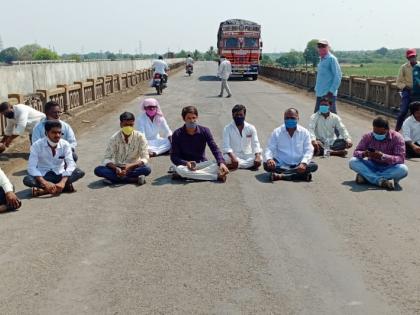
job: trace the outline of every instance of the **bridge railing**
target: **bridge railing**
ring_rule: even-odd
[[[30,94],[22,94],[16,93],[7,95],[9,103],[13,105],[18,104],[25,104],[30,106],[43,113],[45,103],[49,101],[54,101],[59,102],[62,112],[69,112],[80,107],[89,105],[99,101],[110,95],[133,88],[143,82],[151,79],[153,74],[153,69],[144,69],[131,72],[116,74],[108,74],[104,76],[95,78],[90,78],[85,81],[77,81],[72,84],[59,84],[56,88],[48,89],[39,89]],[[1,115],[0,123],[1,135],[4,135],[4,129],[6,125],[4,116]],[[170,69],[175,69],[183,65],[185,62],[178,62],[169,65]]]
[[[338,97],[364,106],[370,107],[383,112],[391,114],[394,107],[399,107],[400,101],[400,97],[399,90],[394,80],[389,79],[383,80],[372,78],[364,78],[353,76],[343,76],[340,87],[338,91]],[[316,78],[316,72],[301,70],[276,67],[262,66],[260,69],[260,75],[294,85],[302,88],[311,89],[315,88]]]

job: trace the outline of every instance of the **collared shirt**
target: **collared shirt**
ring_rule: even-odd
[[[192,65],[194,62],[193,58],[191,57],[187,57],[186,60],[186,65]]]
[[[146,113],[143,113],[136,118],[136,129],[145,135],[147,140],[154,140],[163,138],[167,138],[173,134],[167,123],[166,119],[162,116],[156,115],[153,120],[153,121],[148,117]]]
[[[308,164],[312,158],[314,149],[312,145],[309,131],[302,126],[298,125],[292,137],[291,138],[284,124],[283,125],[275,129],[268,140],[268,144],[264,153],[264,160],[266,161],[270,159],[276,159],[280,164],[295,165],[302,163]]]
[[[77,143],[74,132],[70,125],[67,123],[61,120],[58,121],[61,123],[62,129],[62,139],[66,140],[70,145],[73,149],[77,146]],[[45,123],[47,120],[46,118],[42,120],[34,127],[34,128],[32,132],[32,143],[34,143],[38,140],[45,137]]]
[[[244,123],[244,127],[241,134],[234,121],[224,127],[223,136],[223,153],[248,154],[254,154],[262,152],[259,141],[256,129],[253,125],[245,121]]]
[[[44,176],[47,172],[52,171],[57,175],[70,176],[75,169],[76,165],[73,159],[71,147],[69,143],[62,139],[58,142],[55,155],[53,156],[51,147],[49,145],[46,136],[32,144],[28,164],[28,174],[34,176]]]
[[[218,77],[219,77],[224,80],[230,79],[229,78],[230,74],[232,73],[232,69],[231,64],[229,60],[225,59],[220,64],[218,70]]]
[[[9,136],[12,135],[22,135],[25,131],[31,132],[34,127],[38,122],[46,117],[44,113],[42,113],[27,105],[22,104],[18,104],[13,106],[14,118],[11,119],[7,118],[6,121],[7,122],[5,130],[5,135]]]
[[[184,125],[183,127],[176,129],[172,137],[172,144],[170,157],[172,162],[176,165],[185,165],[189,161],[194,161],[199,163],[207,160],[205,153],[206,144],[208,145],[218,164],[225,163],[223,156],[216,143],[209,129],[200,125],[197,126],[196,131],[193,135],[188,134]]]
[[[327,118],[318,112],[311,115],[308,129],[311,136],[311,140],[320,140],[324,142],[328,140],[335,140],[337,137],[335,133],[336,128],[339,132],[339,138],[347,140],[351,140],[350,136],[345,126],[342,122],[341,118],[336,114],[330,112]]]
[[[325,57],[321,58],[317,68],[317,72],[316,83],[315,88],[316,96],[319,97],[325,96],[329,92],[333,93],[333,95],[337,96],[338,89],[340,85],[342,77],[342,73],[338,61],[336,57],[329,52]]]
[[[124,134],[120,131],[116,132],[110,139],[108,145],[106,149],[104,158],[103,163],[105,165],[109,163],[120,164],[134,163],[140,161],[147,164],[149,158],[147,141],[144,135],[140,132],[135,130],[128,138],[128,142],[126,144]]]
[[[409,63],[411,62],[407,62],[400,67],[399,73],[396,81],[396,85],[397,85],[399,89],[403,89],[406,87],[411,88],[409,89],[413,88],[413,66]]]
[[[390,129],[384,141],[379,141],[375,139],[372,132],[370,132],[364,135],[354,151],[353,156],[358,158],[363,159],[363,153],[370,148],[374,149],[383,153],[382,159],[373,159],[371,160],[377,163],[387,165],[402,164],[404,163],[405,155],[405,143],[402,135],[397,132]]]
[[[413,142],[420,143],[420,122],[416,120],[414,116],[410,115],[404,122],[402,128],[402,134],[406,142]]]
[[[157,73],[162,74],[166,74],[166,71],[170,69],[169,68],[166,62],[162,60],[158,59],[153,62],[152,69],[154,69],[154,72]]]
[[[3,188],[3,189],[5,193],[14,191],[13,190],[13,186],[8,178],[3,171],[3,170],[0,169],[0,187]]]

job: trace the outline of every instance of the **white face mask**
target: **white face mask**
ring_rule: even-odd
[[[52,147],[54,148],[58,146],[58,143],[52,141],[47,137],[48,144]]]

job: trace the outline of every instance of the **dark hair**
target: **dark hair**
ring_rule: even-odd
[[[198,111],[196,107],[194,106],[187,106],[182,109],[182,113],[181,113],[184,120],[186,116],[189,112],[190,113],[194,114],[198,116]]]
[[[189,55],[188,53],[187,57],[191,57],[190,53]]]
[[[220,58],[227,58],[223,55],[221,55]]]
[[[53,128],[60,128],[61,130],[62,126],[61,123],[59,121],[55,120],[48,120],[46,121],[45,122],[45,126],[44,124],[45,130],[45,132],[47,132],[51,130]]]
[[[323,104],[328,103],[328,105],[332,105],[332,101],[328,98],[324,97],[323,99],[322,97],[319,103],[319,104]]]
[[[4,103],[3,101],[0,105],[0,112],[4,112],[5,110],[9,109],[10,105],[10,103],[6,101]]]
[[[163,57],[161,56],[159,56],[158,59],[163,59]]]
[[[245,106],[241,104],[239,104],[235,105],[232,109],[232,115],[238,112],[243,110],[245,115],[246,113],[246,108]]]
[[[410,114],[413,115],[414,115],[414,113],[420,110],[420,101],[417,101],[410,103],[409,107],[410,109]]]
[[[135,117],[133,113],[129,112],[125,112],[120,115],[120,122],[131,120],[135,120]]]
[[[297,109],[293,108],[289,108],[283,113],[285,114],[290,111],[294,111],[297,115],[299,115],[299,111]]]
[[[60,104],[55,101],[51,101],[47,102],[44,106],[44,113],[47,113],[52,107],[56,107],[56,106],[60,107]]]
[[[382,128],[389,129],[389,124],[388,120],[381,116],[377,116],[373,121],[373,126],[378,128]]]

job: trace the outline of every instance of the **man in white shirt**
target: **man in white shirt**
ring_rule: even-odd
[[[46,118],[40,121],[34,128],[32,132],[32,143],[34,143],[41,138],[45,137],[45,130],[44,126],[46,121],[56,120],[60,122],[62,127],[62,139],[67,141],[70,145],[72,149],[74,162],[77,162],[78,157],[75,151],[77,144],[76,138],[73,130],[69,124],[59,119],[62,113],[60,105],[54,101],[50,101],[45,104],[44,109],[45,115],[46,113]]]
[[[231,97],[232,96],[231,91],[228,85],[227,81],[232,72],[232,69],[230,61],[225,58],[225,56],[221,56],[220,59],[220,63],[217,76],[221,79],[221,90],[219,95],[217,96],[222,97],[223,97],[224,88],[226,91],[228,93],[227,98]]]
[[[225,126],[223,133],[223,156],[227,166],[230,170],[234,170],[238,168],[245,169],[250,169],[257,170],[261,164],[262,160],[261,155],[262,151],[260,145],[256,129],[254,126],[245,121],[246,113],[246,106],[239,104],[233,107],[232,114],[233,122]]]
[[[147,165],[149,157],[147,141],[145,137],[141,132],[134,130],[135,120],[134,114],[129,112],[125,112],[120,115],[120,130],[113,135],[110,140],[106,149],[103,164],[95,168],[94,172],[96,176],[104,178],[103,182],[108,185],[118,183],[134,183],[140,186],[146,183],[145,177],[151,173],[151,168]]]
[[[152,69],[154,70],[154,73],[158,73],[162,75],[163,78],[165,83],[167,82],[167,78],[168,78],[166,71],[170,70],[169,69],[169,67],[165,61],[164,61],[162,56],[160,56],[159,55],[158,60],[155,60],[152,65]]]
[[[282,180],[302,180],[311,181],[312,177],[311,173],[316,171],[318,168],[317,164],[312,161],[313,153],[313,148],[309,131],[298,124],[299,116],[298,109],[290,108],[284,112],[284,124],[274,130],[269,139],[267,147],[264,153],[264,169],[271,174],[271,181]]]
[[[14,190],[13,186],[8,178],[2,170],[0,168],[0,213],[2,212],[15,210],[21,207],[21,202],[18,198],[14,192]]]
[[[23,179],[23,183],[27,186],[32,188],[32,195],[37,196],[47,194],[57,195],[63,192],[74,192],[73,183],[81,178],[86,174],[78,168],[77,168],[72,156],[71,145],[66,141],[61,139],[62,133],[61,123],[58,121],[47,121],[45,124],[46,137],[38,140],[32,144],[28,164],[28,175]]]
[[[417,101],[410,104],[410,110],[411,114],[404,122],[402,126],[402,135],[403,135],[406,147],[406,158],[420,157],[420,102]]]
[[[309,130],[311,137],[312,144],[314,148],[314,155],[324,155],[324,151],[328,150],[331,156],[332,155],[344,157],[348,154],[346,149],[352,147],[352,142],[348,132],[340,117],[331,111],[332,102],[325,99],[320,101],[319,110],[311,116],[309,124]],[[336,132],[338,133],[338,137],[336,136]]]
[[[6,117],[6,122],[5,135],[0,143],[2,144],[1,149],[3,150],[9,146],[13,140],[19,136],[24,134],[25,131],[29,132],[31,140],[31,136],[32,130],[37,123],[41,120],[45,118],[45,114],[40,112],[29,106],[23,104],[19,104],[12,106],[7,102],[0,103],[0,113]]]

